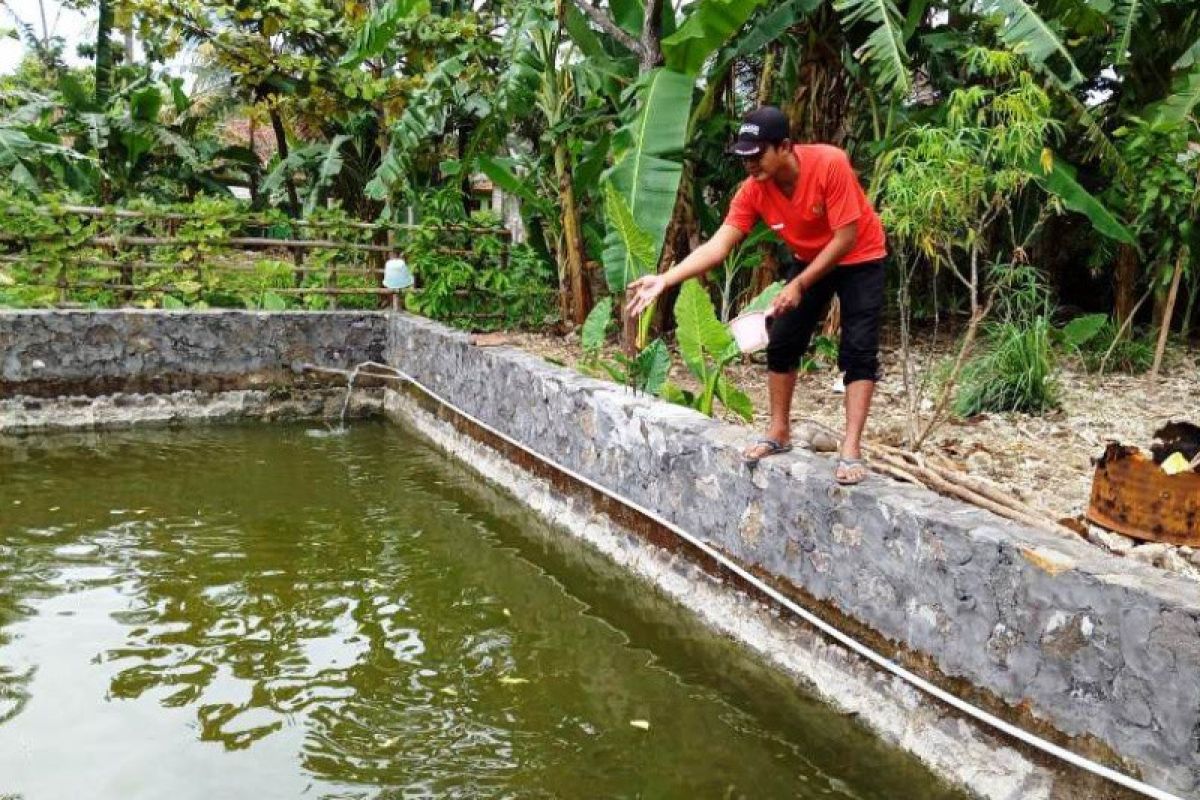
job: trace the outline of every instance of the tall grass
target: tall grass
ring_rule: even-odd
[[[984,325],[979,354],[967,363],[959,379],[953,409],[959,416],[971,416],[985,412],[1005,412],[1042,413],[1058,406],[1059,388],[1055,375],[1055,361],[1052,347],[1051,302],[1049,290],[1036,270],[1027,265],[1000,265],[992,277],[996,284],[995,321]]]
[[[964,368],[954,406],[955,413],[964,417],[986,412],[1004,412],[1043,413],[1058,406],[1059,391],[1051,345],[1051,327],[1047,316],[1041,315],[1026,323],[1002,322],[989,325],[985,334],[984,351]]]

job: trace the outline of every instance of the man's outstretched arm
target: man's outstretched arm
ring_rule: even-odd
[[[745,238],[745,234],[734,226],[725,224],[707,241],[688,255],[685,259],[661,274],[644,276],[630,283],[627,289],[632,294],[626,309],[630,316],[638,316],[666,289],[703,274],[723,262],[732,250]]]

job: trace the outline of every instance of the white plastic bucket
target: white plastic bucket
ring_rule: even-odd
[[[414,281],[412,272],[403,258],[394,258],[386,260],[384,268],[383,285],[386,289],[396,290],[407,289],[413,285]]]
[[[730,322],[730,329],[742,353],[749,353],[761,350],[768,345],[768,333],[766,324],[767,314],[762,311],[744,313]]]

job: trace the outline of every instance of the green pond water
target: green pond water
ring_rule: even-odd
[[[0,797],[30,800],[168,798],[959,798],[915,762],[814,700],[741,648],[708,632],[684,611],[565,535],[540,523],[511,500],[401,429],[381,423],[359,423],[345,435],[322,435],[301,425],[164,428],[0,439]]]

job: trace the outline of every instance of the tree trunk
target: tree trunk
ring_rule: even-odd
[[[648,0],[645,4],[642,35],[640,40],[641,50],[639,61],[640,73],[644,74],[664,63],[661,49],[662,31],[662,16],[663,0]]]
[[[95,91],[94,95],[97,105],[103,110],[111,93],[112,52],[110,35],[114,24],[114,13],[113,0],[99,0],[96,44],[95,53]]]
[[[657,269],[660,273],[692,250],[692,240],[698,233],[698,228],[693,201],[694,173],[694,164],[686,160],[682,166],[674,209],[665,231],[663,247]]]
[[[774,82],[778,45],[771,45],[764,59],[756,91],[756,102],[758,106],[769,105],[771,100],[771,94]]]
[[[1192,272],[1192,277],[1188,293],[1188,301],[1185,307],[1184,314],[1181,326],[1181,332],[1185,339],[1190,336],[1192,331],[1193,313],[1197,305],[1197,301],[1200,296],[1200,265],[1193,263]]]
[[[285,127],[277,108],[271,106],[269,114],[276,141],[276,145],[281,161],[288,159],[289,153]],[[300,218],[300,205],[294,181],[290,173],[285,175],[284,180],[289,202],[289,213],[292,218]]]
[[[1132,246],[1125,244],[1118,245],[1116,265],[1114,292],[1115,318],[1120,321],[1127,319],[1133,311],[1136,300],[1136,290],[1138,267],[1138,259],[1137,252]]]
[[[466,122],[457,127],[456,153],[460,167],[460,190],[462,194],[465,218],[469,221],[472,211],[472,188],[470,172],[465,168],[471,126]]]
[[[592,306],[585,269],[584,248],[579,211],[573,189],[573,178],[566,144],[561,142],[554,148],[554,159],[561,203],[564,240],[560,258],[566,268],[566,279],[564,288],[569,292],[569,305],[572,321],[577,325],[583,324]]]
[[[795,88],[784,110],[788,117],[793,137],[799,141],[830,143],[839,146],[843,145],[850,131],[849,118],[852,107],[850,78],[841,60],[843,38],[837,18],[827,7],[811,18],[805,40]]]
[[[42,28],[42,33],[41,46],[43,59],[45,54],[49,49],[49,42],[50,38],[45,9],[45,4],[46,0],[39,0],[38,4],[41,24]]]
[[[695,164],[686,160],[683,165],[673,213],[665,233],[663,249],[658,265],[658,272],[664,272],[700,245],[700,232],[695,210],[694,183]],[[660,333],[671,329],[673,300],[679,290],[673,289],[666,292],[658,299],[652,331]]]
[[[258,168],[249,170],[248,178],[251,206],[253,208],[259,208],[259,177]],[[256,140],[257,126],[252,113],[248,120],[248,147],[250,151],[254,156],[256,163],[258,160],[258,156],[256,146]]]
[[[289,153],[285,128],[277,108],[272,106],[269,111],[272,127],[276,138],[277,148],[281,160],[287,160]],[[296,188],[291,174],[287,173],[284,178],[289,201],[291,219],[299,219],[301,215],[301,209]],[[301,286],[306,278],[306,274],[303,268],[304,256],[303,251],[298,248],[292,248],[292,254],[294,263],[297,267],[294,280],[297,287]]]

